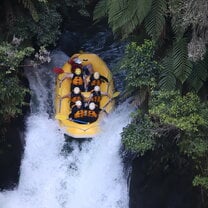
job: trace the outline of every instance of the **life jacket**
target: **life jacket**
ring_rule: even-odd
[[[91,101],[96,103],[100,103],[101,99],[101,92],[99,91],[100,92],[95,92],[94,90],[92,91],[93,97],[92,95]]]
[[[72,93],[71,96],[71,102],[75,103],[75,102],[79,100],[82,101],[83,101],[83,97],[82,97],[81,93],[77,94]]]
[[[90,117],[97,118],[98,116],[98,115],[95,111],[89,110],[87,110],[87,116]]]
[[[85,117],[84,116],[84,111],[83,107],[79,108],[74,104],[74,106],[73,104],[71,108],[72,110],[69,116],[70,117],[74,119],[77,119]]]
[[[96,86],[100,86],[101,84],[101,80],[100,79],[96,79],[92,78],[90,81],[89,85],[92,87],[93,85],[93,87]]]
[[[76,119],[83,118],[84,116],[84,110],[83,109],[79,109],[81,110],[77,110],[74,114],[73,117]]]
[[[84,84],[83,75],[82,74],[78,75],[74,74],[74,76],[73,76],[71,84],[75,86],[80,86]]]

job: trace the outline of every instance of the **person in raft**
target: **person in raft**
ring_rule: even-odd
[[[94,72],[94,70],[92,64],[88,64],[84,66],[83,66],[82,70],[83,68],[84,79],[85,91],[87,91],[88,79],[89,81],[90,77]]]
[[[84,91],[85,90],[84,77],[83,72],[81,68],[76,68],[74,71],[74,73],[66,73],[64,77],[60,80],[60,84],[66,79],[71,79],[71,92],[75,87],[79,87],[81,91]]]
[[[94,73],[93,67],[92,64],[88,64],[84,66],[83,67],[81,59],[77,56],[74,57],[69,59],[68,63],[71,65],[71,69],[72,73],[74,73],[77,67],[78,68],[82,69],[82,70],[84,81],[84,88],[86,92],[87,90],[87,78]]]
[[[100,103],[102,96],[108,96],[110,99],[110,97],[107,92],[102,92],[101,93],[100,88],[99,86],[95,86],[93,90],[92,90],[88,101],[88,105],[90,102],[94,102],[98,107],[100,107]]]
[[[84,102],[84,96],[83,96],[79,87],[76,87],[72,90],[73,91],[67,94],[60,98],[62,99],[67,98],[71,98],[70,107],[71,108],[74,104],[75,106],[76,101],[81,100],[79,101]]]
[[[69,120],[75,121],[75,122],[83,124],[84,122],[85,124],[84,118],[85,120],[84,115],[84,110],[85,112],[83,105],[83,103],[79,100],[77,101],[76,101],[74,106],[72,106],[72,110],[70,114],[69,115]]]
[[[93,90],[95,86],[101,86],[101,83],[104,82],[108,82],[108,79],[105,77],[99,74],[99,72],[95,72],[91,75],[90,75],[87,85],[87,89],[88,91],[92,91]]]
[[[82,65],[82,61],[78,58],[80,57],[76,56],[74,57],[69,59],[68,62],[71,66],[71,71],[73,74],[76,68],[81,68],[81,70],[83,66]]]
[[[88,106],[85,108],[84,121],[91,123],[96,121],[97,120],[99,115],[100,109],[94,102],[90,102]]]

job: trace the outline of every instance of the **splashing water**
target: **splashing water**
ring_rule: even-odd
[[[128,188],[126,178],[123,172],[123,166],[119,151],[121,144],[121,138],[120,134],[123,128],[129,121],[129,113],[131,111],[127,103],[120,106],[107,118],[103,122],[102,127],[104,131],[90,142],[84,142],[81,144],[74,142],[68,144],[70,151],[64,148],[65,143],[63,133],[59,128],[57,121],[51,119],[49,115],[46,111],[53,111],[47,100],[52,99],[52,88],[46,87],[47,83],[54,84],[53,75],[47,76],[43,75],[43,70],[48,75],[47,67],[44,67],[39,70],[35,71],[36,83],[31,72],[27,75],[30,82],[30,86],[36,97],[36,104],[33,100],[33,110],[27,121],[26,142],[24,156],[22,160],[19,184],[15,190],[2,192],[0,194],[0,208],[7,208],[90,208],[94,207],[99,208],[128,208]],[[53,59],[58,60],[67,58],[62,54],[56,53]],[[38,96],[41,92],[45,92],[43,97]]]

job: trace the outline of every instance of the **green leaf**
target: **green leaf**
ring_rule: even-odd
[[[187,43],[186,39],[185,38],[181,38],[181,39],[175,42],[174,42],[172,55],[173,61],[174,73],[176,77],[176,78],[180,80],[182,84],[184,83],[191,73],[192,69],[192,65],[190,61],[188,60]]]
[[[158,39],[160,35],[163,30],[164,24],[165,26],[165,21],[166,5],[166,0],[153,0],[151,9],[148,15],[145,19],[145,27],[147,32],[153,39],[154,40],[158,40]]]
[[[170,90],[174,90],[176,86],[176,80],[175,76],[173,72],[174,71],[173,68],[173,60],[171,56],[167,57],[166,56],[162,62],[163,67],[161,72],[160,77],[159,85],[161,89]]]
[[[106,16],[107,16],[108,10],[107,5],[107,1],[105,0],[100,0],[96,5],[96,6],[93,13],[93,20],[97,22],[97,21]]]

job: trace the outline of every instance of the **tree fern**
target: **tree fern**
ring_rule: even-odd
[[[193,68],[192,72],[189,77],[188,79],[188,83],[196,90],[197,93],[207,79],[208,77],[208,53],[207,53],[203,61],[198,62],[193,64]]]
[[[182,85],[187,78],[188,78],[191,73],[192,69],[192,65],[190,61],[188,60],[187,43],[186,39],[185,38],[181,38],[181,39],[175,42],[173,46],[172,59],[173,57],[173,65],[174,73],[177,79],[178,79],[181,81]]]
[[[29,10],[31,14],[33,19],[34,19],[34,21],[38,22],[39,21],[39,17],[36,9],[33,2],[31,1],[33,0],[18,0],[18,2],[23,4],[24,8],[28,9]]]
[[[114,29],[116,33],[117,30],[121,30],[123,37],[125,37],[132,32],[136,27],[142,23],[144,19],[150,11],[151,7],[152,0],[146,0],[148,1],[142,0],[129,0],[127,5],[125,9],[123,10],[118,19],[119,21],[116,23]]]
[[[160,78],[161,78],[160,82],[160,86],[168,90],[172,90],[175,89],[176,82],[177,80],[181,82],[182,85],[186,80],[187,80],[190,75],[192,71],[192,65],[190,61],[188,60],[187,49],[187,43],[185,38],[183,38],[179,40],[174,42],[172,50],[168,56],[164,58],[163,63],[162,63],[164,68],[161,74]]]
[[[161,89],[170,90],[174,90],[176,87],[176,80],[175,76],[173,72],[174,71],[173,66],[173,61],[172,54],[170,54],[170,55],[164,58],[162,62],[163,67],[162,71],[160,75],[160,78],[159,85]]]
[[[115,1],[107,0],[108,1],[101,0],[96,7],[94,13],[94,19],[98,20],[98,19],[103,17],[104,16],[105,16],[103,11],[102,13],[102,8],[107,12],[108,22],[114,33],[119,32],[121,33],[123,37],[125,37],[131,33],[139,24],[141,24],[148,13],[150,11],[151,7],[152,0],[119,0]]]
[[[151,10],[148,15],[145,19],[145,27],[147,32],[150,36],[151,37],[155,40],[157,40],[158,39],[160,35],[163,30],[164,24],[165,26],[165,22],[166,4],[166,0],[153,0],[151,8]]]
[[[127,8],[128,1],[124,0],[120,0],[116,1],[108,1],[108,9],[109,7],[108,14],[108,22],[111,27],[112,25],[112,29],[115,30],[120,27],[124,24],[126,23],[126,21],[130,18],[127,16],[123,17],[123,15],[125,12]]]
[[[100,0],[97,4],[94,10],[93,15],[93,20],[96,21],[100,20],[100,19],[105,17],[106,16],[107,16],[108,11],[107,13],[108,8],[107,5],[107,1],[105,0]]]
[[[168,7],[168,13],[171,17],[171,26],[173,31],[177,37],[182,37],[186,29],[186,27],[184,27],[183,22],[184,5],[184,1],[182,0],[169,0]]]

